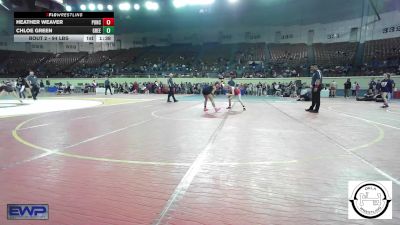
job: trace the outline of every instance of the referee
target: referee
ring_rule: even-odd
[[[38,80],[36,76],[35,76],[33,71],[30,71],[28,76],[26,78],[30,87],[32,94],[32,98],[35,100],[37,100],[37,96],[39,93],[39,89],[40,91],[38,84]]]
[[[105,81],[105,95],[107,95],[107,90],[109,90],[110,94],[113,95],[112,91],[111,90],[111,86],[110,81],[108,76]]]
[[[322,88],[322,74],[317,65],[313,65],[310,69],[313,74],[311,84],[312,102],[312,104],[306,111],[313,113],[317,113],[319,112],[320,104],[320,95]]]
[[[172,97],[174,101],[174,102],[178,102],[179,101],[175,99],[174,92],[174,83],[172,79],[173,75],[171,72],[169,75],[168,83],[169,89],[167,102],[171,102],[170,99],[171,95]]]

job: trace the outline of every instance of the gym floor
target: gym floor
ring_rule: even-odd
[[[382,109],[380,103],[370,102],[357,102],[353,99],[322,99],[320,114],[304,112],[311,102],[299,102],[285,98],[261,97],[243,97],[248,111],[243,111],[238,103],[228,112],[226,98],[217,98],[216,105],[223,108],[220,113],[203,112],[203,96],[177,96],[179,103],[166,103],[166,96],[156,95],[116,95],[111,96],[91,96],[55,97],[26,104],[33,105],[46,100],[51,104],[75,100],[100,102],[100,104],[85,108],[30,114],[28,109],[22,110],[26,115],[3,115],[0,122],[0,224],[114,225],[151,224],[286,224],[400,224],[400,138],[400,101],[392,101],[390,109]],[[358,180],[393,181],[393,220],[348,220],[348,182]],[[49,221],[7,221],[6,206],[13,203],[49,203]],[[8,108],[13,106],[3,102]]]

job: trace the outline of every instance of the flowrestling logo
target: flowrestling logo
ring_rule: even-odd
[[[365,182],[361,181],[349,181],[348,186],[349,201],[348,204],[348,219],[392,219],[392,181],[369,181]]]
[[[49,208],[48,204],[8,204],[7,207],[7,219],[10,220],[48,220],[49,216]]]

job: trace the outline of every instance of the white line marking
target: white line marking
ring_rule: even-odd
[[[390,125],[378,122],[363,118],[356,116],[355,116],[345,113],[332,109],[331,105],[329,108],[328,106],[328,110],[335,112],[339,114],[360,120],[367,122],[376,124],[387,127],[398,130],[400,130],[400,128],[398,127],[397,127]]]
[[[219,125],[215,130],[211,136],[206,146],[203,150],[197,157],[177,186],[164,207],[158,218],[154,224],[157,225],[164,223],[164,219],[165,220],[169,219],[166,217],[172,206],[176,201],[183,197],[188,189],[197,173],[200,171],[202,165],[204,164],[205,160],[209,153],[209,151],[214,143],[227,118],[229,113],[227,113]]]
[[[210,142],[205,149],[201,152],[193,163],[188,170],[172,194],[163,210],[160,215],[158,221],[154,224],[161,224],[171,207],[176,201],[179,197],[184,195],[191,184],[194,178],[199,171],[200,171],[201,167],[205,160],[208,154],[208,150],[210,149],[212,144]]]
[[[378,168],[376,166],[364,159],[360,156],[343,146],[331,137],[320,130],[317,129],[292,116],[278,108],[272,104],[266,103],[272,106],[277,110],[281,112],[288,117],[292,119],[305,126],[309,127],[315,131],[316,132],[322,135],[332,142],[334,144],[344,151],[350,155],[355,157],[364,163],[372,168],[380,174],[385,177],[391,180],[395,183],[400,186],[400,181],[393,177],[389,175],[385,172]],[[328,109],[328,110],[353,118],[368,122],[380,124],[374,121],[372,121],[362,118],[350,115],[330,109],[332,107],[328,107]],[[382,124],[384,126],[388,126],[390,125]],[[399,129],[400,129],[400,128],[394,127],[392,128]]]
[[[78,145],[89,142],[93,141],[106,136],[112,134],[123,131],[124,130],[146,123],[155,119],[148,119],[143,121],[131,124],[122,128],[114,130],[113,131],[102,134],[88,139],[82,141],[68,146],[63,148],[63,149],[67,149],[78,146]]]
[[[15,162],[11,164],[1,167],[0,166],[0,170],[8,169],[21,164],[32,161],[38,159],[45,157],[54,153],[50,152],[46,152],[44,153],[43,153],[21,161]]]
[[[52,123],[45,123],[47,124],[43,124],[27,127],[21,128],[17,130],[24,130],[40,127],[47,126],[51,124]]]
[[[357,158],[363,162],[364,163],[371,167],[375,170],[380,174],[389,179],[395,183],[400,186],[400,181],[393,177],[389,175],[385,172],[378,168],[376,166],[364,159],[362,157],[347,149],[343,146],[334,142],[334,143],[349,154]]]
[[[131,111],[129,110],[122,110],[118,111],[110,112],[98,114],[87,116],[83,116],[69,119],[69,121],[73,121],[82,119],[91,118],[99,116],[105,116],[103,115],[113,114],[117,113]],[[19,130],[25,130],[39,127],[51,125],[55,124],[57,123],[48,123],[44,124],[38,125],[22,128],[18,129]],[[66,121],[61,121],[64,122]]]
[[[78,117],[70,119],[71,121],[83,119],[92,117],[94,116],[81,116],[83,117]]]
[[[363,162],[364,163],[371,167],[380,174],[385,177],[389,179],[395,183],[400,186],[400,181],[378,168],[374,165],[368,161],[363,158],[352,151],[349,150],[343,146],[335,142],[333,142],[334,144],[338,146],[349,154],[357,158]],[[332,109],[332,107],[328,107],[328,110],[335,112],[339,114],[364,121],[366,122],[373,123],[388,127],[395,129],[400,130],[400,128],[377,122],[355,116],[349,115],[345,113],[340,112]]]
[[[88,159],[95,160],[111,162],[126,163],[140,164],[147,165],[167,165],[184,166],[188,166],[192,164],[188,163],[175,163],[153,162],[133,161],[125,160],[109,159],[105,158],[101,158],[86,156],[76,155],[62,152],[59,150],[55,150],[45,149],[46,152],[28,159],[12,164],[4,167],[0,167],[0,169],[4,169],[27,162],[31,161],[45,157],[49,155],[55,154],[84,159]],[[130,127],[144,123],[155,119],[148,119],[150,120],[140,122],[135,124],[131,124],[130,126],[118,129],[118,130],[110,132],[109,134],[114,133]],[[72,148],[70,147],[76,146],[83,143],[91,141],[97,139],[94,137],[67,147]],[[37,117],[32,118],[22,123],[24,124],[37,119],[47,116],[47,114],[44,114]],[[97,114],[90,116],[84,116],[87,118],[97,116],[101,114]],[[106,136],[108,134],[104,134],[97,137],[98,138]],[[122,110],[116,112],[131,111],[129,110]],[[63,112],[56,112],[51,115],[59,113]],[[109,113],[105,113],[100,115],[111,114]],[[110,113],[115,113],[114,111]],[[37,146],[33,148],[38,148]],[[42,150],[45,148],[40,148]],[[18,129],[16,130],[22,130]]]

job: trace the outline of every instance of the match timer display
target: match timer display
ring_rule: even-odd
[[[14,42],[114,42],[114,29],[115,21],[113,12],[14,12]]]

